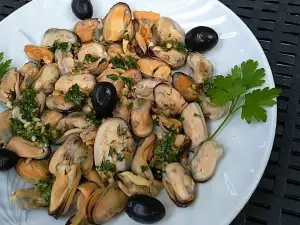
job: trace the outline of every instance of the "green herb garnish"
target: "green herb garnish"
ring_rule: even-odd
[[[52,187],[54,183],[55,179],[55,176],[52,176],[51,180],[47,181],[39,181],[37,185],[36,184],[37,189],[41,194],[44,200],[48,202],[50,202],[51,198]]]
[[[144,172],[148,170],[149,170],[149,166],[147,165],[142,165],[141,168],[142,172]]]
[[[183,117],[179,117],[178,120],[182,122],[185,120]]]
[[[125,84],[129,89],[132,87],[133,83],[133,79],[131,78],[125,77],[121,77],[121,78]]]
[[[76,62],[74,70],[75,73],[80,73],[82,70],[84,66],[84,63],[80,62]]]
[[[119,76],[115,74],[109,74],[111,75],[107,75],[107,78],[112,79],[110,80],[117,81],[119,78]]]
[[[156,161],[160,161],[162,163],[167,163],[180,162],[180,149],[179,149],[175,146],[174,145],[177,133],[175,130],[169,130],[171,131],[167,133],[165,138],[159,143],[158,144],[154,152],[154,158]]]
[[[116,166],[108,160],[105,160],[101,162],[100,165],[96,166],[96,170],[106,172],[115,172],[116,170]]]
[[[254,120],[261,122],[267,122],[267,113],[264,107],[273,107],[276,103],[275,98],[279,96],[281,90],[274,88],[271,89],[267,87],[263,89],[257,89],[250,92],[248,91],[253,88],[259,87],[265,83],[264,77],[266,71],[262,68],[258,69],[258,62],[251,59],[238,66],[234,66],[231,71],[231,74],[224,76],[217,76],[205,82],[204,89],[205,94],[209,97],[212,103],[218,105],[223,105],[229,103],[231,104],[228,115],[209,139],[213,139],[226,123],[232,115],[240,109],[242,109],[241,118],[249,124]],[[239,104],[243,98],[243,104]]]
[[[132,101],[131,104],[130,102],[127,106],[127,109],[132,109],[133,105],[134,105]]]
[[[102,120],[101,119],[97,119],[95,110],[92,110],[87,116],[88,121],[96,126],[100,126],[102,124]]]
[[[55,52],[56,50],[67,51],[69,47],[69,43],[67,42],[60,42],[57,40],[56,40],[53,45],[50,49],[52,52]]]
[[[169,51],[171,49],[176,49],[178,51],[183,53],[187,53],[187,49],[186,49],[185,45],[179,42],[175,39],[173,40],[168,40],[162,43],[161,47],[162,47],[164,51]]]
[[[87,95],[87,94],[81,91],[80,90],[79,85],[76,83],[71,87],[65,95],[64,99],[69,102],[72,102],[77,108],[81,108],[85,102],[88,96]]]
[[[56,127],[48,124],[44,125],[39,125],[35,122],[27,122],[26,125],[21,121],[19,119],[11,118],[12,128],[12,130],[13,134],[21,137],[27,140],[39,143],[40,144],[48,146],[55,140],[60,137],[61,133],[61,131],[56,129]]]
[[[121,57],[123,56],[118,55],[116,56],[111,59],[111,63],[112,63],[114,67],[119,68],[125,70],[135,68],[137,68],[137,64],[135,59],[131,56]]]
[[[159,120],[157,119],[153,119],[153,123],[155,126],[159,126]]]
[[[24,120],[31,121],[39,116],[40,112],[39,106],[38,105],[36,101],[36,96],[37,94],[35,90],[33,89],[25,89],[22,95],[21,101],[20,99],[17,104],[19,106],[21,115]]]
[[[201,104],[201,100],[198,98],[196,98],[195,101],[196,102],[199,104]]]
[[[130,38],[129,34],[127,33],[126,32],[123,36],[123,39],[128,41]]]
[[[6,73],[7,73],[12,61],[11,59],[9,60],[3,61],[4,57],[4,53],[2,51],[0,54],[0,81]]]
[[[91,54],[86,54],[84,60],[85,63],[91,63],[95,62],[100,58],[98,57],[92,56]]]
[[[117,153],[117,160],[119,161],[123,161],[125,157],[124,156],[123,154],[119,153]]]
[[[110,147],[109,150],[108,156],[113,157],[113,155],[116,151],[114,148]]]

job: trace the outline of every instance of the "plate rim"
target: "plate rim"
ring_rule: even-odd
[[[272,150],[274,143],[276,131],[277,121],[277,104],[272,107],[270,111],[270,115],[272,115],[272,119],[270,125],[270,131],[266,139],[271,143],[267,146],[265,148],[266,153],[262,159],[260,165],[258,169],[254,180],[249,188],[249,194],[245,195],[237,202],[236,207],[232,209],[230,214],[228,214],[223,220],[222,218],[221,224],[228,225],[236,218],[248,202],[251,197],[256,189],[266,169]],[[243,22],[243,20],[228,7],[224,3],[219,0],[207,0],[207,2],[211,1],[217,4],[235,20],[240,26],[243,31],[249,34],[248,36],[251,41],[257,48],[258,52],[261,56],[263,60],[259,63],[263,63],[266,73],[272,75],[268,86],[272,88],[275,87],[274,78],[273,74],[272,69],[264,51],[263,50],[256,37],[249,27]],[[26,10],[34,5],[34,3],[42,0],[33,0],[27,3],[16,10],[3,19],[0,23],[1,24],[16,13],[20,11]]]

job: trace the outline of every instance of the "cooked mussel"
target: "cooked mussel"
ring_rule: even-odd
[[[51,148],[49,147],[42,147],[44,148],[37,147],[36,143],[31,142],[24,139],[18,136],[15,136],[11,138],[6,147],[8,149],[14,152],[20,157],[27,158],[38,159],[38,160],[47,158],[51,153]]]
[[[119,188],[116,183],[113,183],[107,187],[104,191],[103,193],[99,193],[95,192],[88,204],[88,219],[90,223],[95,224],[102,224],[109,220],[119,213],[125,209],[128,199],[127,195],[124,194]]]
[[[138,195],[131,196],[128,201],[127,207],[126,208],[126,212],[129,217],[135,221],[139,223],[146,224],[152,224],[157,222],[164,218],[166,212],[165,208],[161,202],[155,198],[151,197],[147,195],[140,194],[136,194]]]
[[[165,83],[163,83],[157,85],[154,90],[155,104],[156,102],[157,106],[166,116],[175,115],[181,114],[187,105],[187,102],[186,102],[181,94],[169,84]]]
[[[156,143],[155,145],[156,138],[154,134],[151,134],[143,140],[139,145],[135,154],[131,165],[131,169],[135,174],[145,178],[149,180],[154,180],[154,177],[152,172],[148,164],[148,162],[150,162],[152,156],[155,148]]]
[[[187,63],[189,66],[190,73],[196,85],[202,84],[208,79],[212,76],[213,70],[213,66],[211,62],[202,55],[199,53],[190,52],[188,55],[187,62]]]
[[[137,64],[140,70],[146,78],[152,78],[168,82],[170,82],[171,74],[171,68],[165,63],[159,60],[157,60],[149,58],[142,58],[137,61]]]
[[[162,190],[163,186],[161,182],[154,180],[147,180],[146,178],[136,175],[131,172],[127,171],[123,172],[116,175],[116,181],[119,187],[124,193],[130,197],[131,196],[137,194],[145,194],[154,197]]]
[[[5,112],[0,113],[0,122],[1,120],[0,129],[0,146],[5,145],[6,145],[12,136],[11,120],[10,119],[12,116],[12,112],[9,110],[3,111]]]
[[[63,118],[63,114],[59,112],[55,111],[46,110],[44,111],[43,112],[43,113],[41,117],[42,122],[44,125],[48,124],[53,125],[53,126],[58,124],[59,121]]]
[[[166,50],[159,46],[153,46],[155,47],[150,47],[149,49],[151,56],[157,57],[159,59],[163,61],[169,65],[173,69],[178,69],[184,66],[186,62],[187,56],[187,52],[185,51],[179,51],[175,49]]]
[[[188,102],[192,102],[196,100],[200,92],[200,88],[194,83],[192,78],[182,72],[177,72],[173,74],[172,83],[174,88],[183,95],[184,99]]]
[[[24,50],[28,57],[33,60],[38,62],[42,62],[46,64],[48,64],[52,63],[54,59],[54,55],[53,54],[49,49],[45,47],[41,47],[32,45],[26,45],[24,48]]]
[[[16,165],[15,168],[20,177],[21,177],[28,182],[35,184],[37,184],[40,180],[45,181],[47,181],[51,179],[51,175],[48,168],[49,166],[49,160],[36,160],[21,158]]]
[[[66,214],[73,200],[74,194],[75,196],[76,189],[79,184],[81,177],[81,170],[79,165],[70,165],[72,166],[60,165],[56,170],[56,174],[55,172],[56,177],[52,187],[50,205],[48,210],[49,214],[55,218],[59,218],[61,216]]]
[[[30,210],[42,207],[46,207],[49,206],[49,202],[47,201],[43,198],[41,193],[35,188],[28,188],[30,189],[25,189],[15,190],[12,195],[11,200],[17,204],[21,209]]]
[[[145,137],[149,135],[152,132],[153,128],[153,121],[150,113],[152,105],[151,101],[144,99],[135,99],[133,103],[133,106],[131,112],[131,121],[132,129],[135,135],[139,137]]]
[[[194,149],[196,148],[203,142],[208,139],[208,133],[205,120],[203,113],[199,104],[194,102],[195,103],[190,103],[183,111],[181,117],[183,117],[183,128],[186,135],[190,138],[192,142],[192,146],[190,146]]]
[[[42,42],[42,46],[50,47],[54,47],[53,46],[55,42],[59,42],[60,43],[65,42],[69,43],[73,45],[79,43],[79,42],[78,38],[76,34],[69,30],[64,29],[50,28],[45,33]]]
[[[59,72],[57,64],[53,63],[54,64],[49,64],[44,66],[39,72],[36,76],[37,77],[36,80],[33,85],[34,89],[39,92],[39,91],[43,91],[47,94],[51,93],[52,92],[54,88],[54,84],[56,83],[59,78]]]
[[[40,65],[34,62],[30,61],[29,61],[20,68],[19,71],[20,72],[22,77],[23,77],[23,81],[21,82],[20,89],[21,92],[26,89],[31,87],[33,83],[36,79],[38,74],[39,74],[40,69]]]
[[[79,20],[75,25],[73,29],[74,31],[80,39],[82,43],[85,43],[93,41],[95,30],[97,26],[101,23],[103,24],[102,20],[94,19],[86,19],[84,20]]]
[[[191,202],[195,199],[196,191],[196,186],[190,174],[189,170],[179,163],[172,163],[167,165],[165,169],[165,173],[163,175],[163,183],[170,197],[178,207],[186,207],[191,204]]]
[[[4,75],[1,80],[0,89],[0,102],[5,103],[7,107],[11,108],[12,102],[13,101],[19,97],[20,93],[19,85],[20,81],[20,73],[15,69],[17,68],[10,68]]]
[[[217,45],[219,39],[216,31],[209,27],[201,26],[199,26],[192,29],[188,32],[187,33],[185,39],[185,43],[188,50],[192,51],[196,51],[201,53],[205,51],[207,51],[211,49]]]
[[[131,20],[131,11],[128,5],[124,3],[116,3],[110,10],[106,16],[104,20],[104,26],[103,30],[104,40],[109,43],[113,42],[117,42],[122,40],[123,36],[124,33]]]
[[[6,150],[8,149],[0,148],[0,171],[5,171],[10,169],[16,165],[18,161],[19,158],[17,154],[12,151]]]
[[[160,83],[161,83],[161,81],[153,79],[142,79],[142,80],[137,82],[132,88],[134,95],[137,98],[141,98],[146,99],[152,101],[154,101],[153,89]]]
[[[154,25],[152,29],[154,38],[158,40],[156,41],[160,44],[163,44],[165,41],[172,40],[176,41],[180,43],[184,43],[185,39],[185,34],[184,30],[180,27],[180,25],[170,18],[166,17],[161,17],[159,21]]]
[[[204,182],[210,179],[213,175],[216,169],[217,163],[222,156],[224,151],[223,147],[221,145],[214,141],[206,141],[198,148],[196,152],[194,157],[191,162],[191,172],[193,177],[196,182]]]
[[[96,83],[95,77],[93,75],[87,74],[78,74],[76,75],[69,75],[61,76],[57,81],[55,84],[55,90],[63,93],[67,93],[71,87],[75,84],[76,84],[79,86],[80,90],[88,94],[91,93]]]
[[[49,110],[56,111],[64,113],[65,112],[71,112],[75,110],[75,105],[71,102],[66,101],[64,97],[64,95],[49,95],[46,99],[46,105]]]

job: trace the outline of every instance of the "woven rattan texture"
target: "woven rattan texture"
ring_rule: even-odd
[[[232,224],[233,225],[300,225],[300,43],[300,0],[220,0],[226,5],[234,11],[248,26],[253,32],[259,41],[267,56],[273,71],[276,86],[282,89],[282,94],[278,100],[278,118],[275,142],[269,163],[260,184],[248,203]],[[31,0],[0,0],[0,21],[20,7]]]

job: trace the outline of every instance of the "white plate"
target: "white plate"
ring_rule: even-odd
[[[178,208],[169,200],[165,192],[158,197],[165,204],[167,211],[167,216],[158,224],[165,225],[183,224],[196,225],[226,225],[231,222],[246,203],[255,189],[263,173],[271,151],[274,138],[276,122],[276,106],[268,110],[268,122],[248,125],[240,119],[238,114],[234,117],[216,139],[226,147],[225,155],[221,161],[214,177],[207,183],[198,185],[197,200],[189,207],[184,209]],[[151,10],[174,19],[187,31],[196,26],[203,25],[210,26],[217,31],[220,37],[219,45],[205,55],[214,63],[215,74],[228,74],[232,66],[239,64],[244,60],[251,58],[260,62],[260,66],[266,69],[266,85],[274,87],[272,73],[264,53],[256,39],[250,31],[237,16],[222,4],[216,0],[126,0],[132,9]],[[0,24],[0,52],[5,52],[7,57],[13,59],[14,66],[18,67],[25,63],[27,59],[23,51],[24,45],[31,43],[39,44],[44,32],[51,27],[72,29],[77,19],[73,16],[70,6],[72,0],[35,0],[11,15]],[[14,225],[64,225],[67,217],[57,220],[48,216],[46,209],[31,211],[24,211],[17,208],[15,204],[9,202],[9,198],[13,189],[28,186],[12,171],[0,174],[0,218],[1,224]],[[103,17],[112,5],[118,1],[93,0],[94,8],[94,17]],[[132,225],[137,224],[124,214],[107,224],[123,225]],[[219,122],[208,124],[211,132]]]

